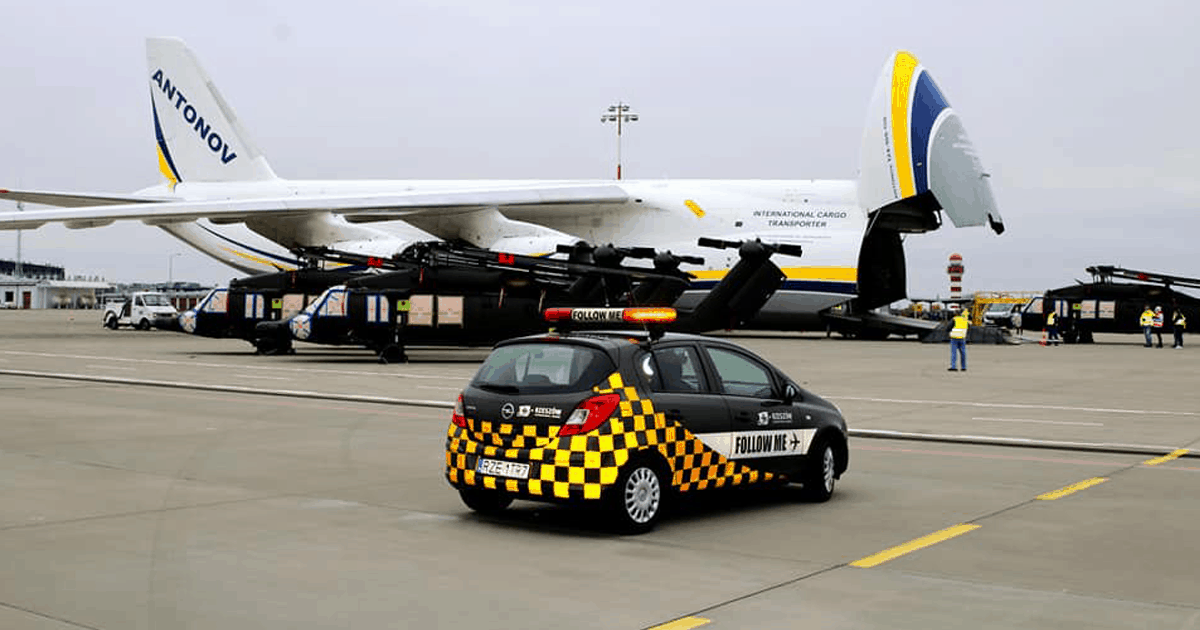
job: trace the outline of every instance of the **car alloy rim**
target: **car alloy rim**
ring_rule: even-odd
[[[653,518],[658,508],[661,494],[659,481],[655,473],[650,468],[642,467],[635,470],[630,476],[625,487],[625,508],[628,515],[635,523],[644,524]]]
[[[834,475],[835,461],[833,452],[831,447],[826,446],[823,453],[823,481],[826,492],[832,491],[834,483]]]

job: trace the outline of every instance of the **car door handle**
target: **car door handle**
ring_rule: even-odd
[[[677,409],[670,409],[665,412],[665,419],[672,421],[682,421],[682,413]]]
[[[736,415],[737,420],[741,422],[749,422],[755,417],[749,412],[743,411],[739,411]]]

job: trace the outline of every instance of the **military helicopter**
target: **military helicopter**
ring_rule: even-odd
[[[687,291],[692,276],[678,268],[682,263],[704,264],[701,258],[637,248],[581,245],[559,248],[568,260],[500,253],[452,243],[430,242],[416,245],[388,264],[391,270],[374,276],[362,276],[330,288],[298,314],[287,320],[259,322],[255,328],[260,340],[279,340],[287,331],[296,340],[329,345],[359,345],[374,351],[383,363],[405,362],[407,345],[489,345],[506,338],[541,331],[543,309],[559,307],[671,306]],[[776,253],[800,256],[800,246],[766,244],[759,241],[728,241],[701,238],[700,246],[739,249],[739,262],[698,304],[683,311],[673,330],[696,332],[737,327],[752,318],[784,281],[785,275],[769,258]],[[624,265],[626,259],[651,259],[653,267]],[[326,251],[319,254],[334,260],[349,260],[345,255]],[[614,322],[596,321],[595,327],[614,328]]]

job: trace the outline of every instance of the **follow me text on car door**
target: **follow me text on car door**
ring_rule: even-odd
[[[706,357],[714,377],[714,388],[723,395],[731,417],[731,425],[727,456],[746,465],[760,470],[788,474],[799,473],[802,460],[815,433],[813,416],[805,411],[805,402],[796,400],[797,390],[766,364],[733,348],[714,344],[704,347]]]

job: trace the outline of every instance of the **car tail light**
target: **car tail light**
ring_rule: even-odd
[[[616,394],[604,394],[587,399],[578,405],[558,432],[558,437],[589,433],[607,422],[620,401],[620,396]]]
[[[453,409],[452,416],[452,423],[456,426],[466,428],[467,426],[467,422],[464,413],[464,403],[462,393],[458,397]]]

